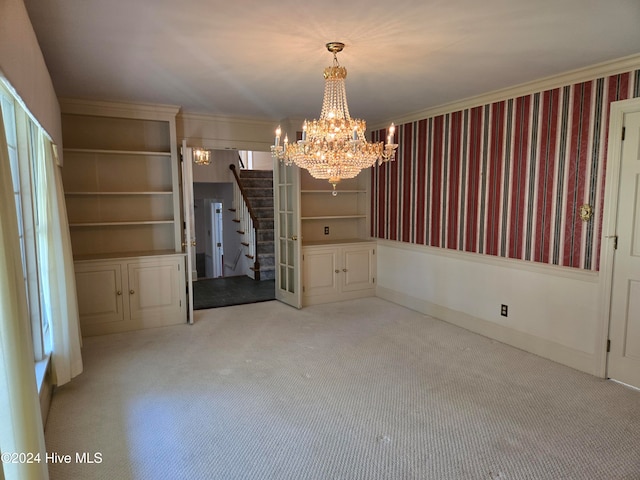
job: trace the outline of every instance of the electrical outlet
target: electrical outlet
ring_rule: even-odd
[[[324,229],[324,233],[325,235],[329,235],[329,226],[325,226]]]
[[[508,305],[504,304],[502,304],[501,307],[501,316],[508,317]]]

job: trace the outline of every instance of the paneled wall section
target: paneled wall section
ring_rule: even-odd
[[[396,161],[374,168],[372,179],[372,237],[589,270],[598,270],[600,236],[602,217],[610,102],[640,96],[640,70],[636,70],[448,113],[401,125],[397,130],[398,153]],[[583,222],[578,215],[582,204],[591,204],[595,215],[591,221]],[[385,139],[386,131],[374,131],[373,140]]]

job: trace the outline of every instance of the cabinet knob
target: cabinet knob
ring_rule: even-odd
[[[345,268],[342,269],[343,272],[347,272],[347,269]]]
[[[122,291],[120,290],[119,290],[115,293],[119,296],[123,295],[122,294]]]
[[[297,241],[297,237],[296,235],[292,235],[290,238],[291,240],[296,241]]]
[[[336,268],[335,273],[340,273],[340,271],[341,270],[337,269]]]
[[[132,288],[129,292],[131,295],[135,294],[135,292]]]

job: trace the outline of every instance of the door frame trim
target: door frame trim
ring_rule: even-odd
[[[595,356],[597,375],[606,378],[608,371],[607,341],[609,337],[614,258],[614,235],[616,235],[618,200],[620,177],[622,132],[625,114],[640,111],[640,98],[634,98],[610,103],[608,144],[606,162],[606,172],[603,215],[600,250],[600,305],[598,335],[596,335]]]

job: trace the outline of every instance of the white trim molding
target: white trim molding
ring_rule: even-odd
[[[601,341],[599,327],[600,299],[600,275],[596,272],[524,261],[384,240],[378,240],[376,295],[393,302],[593,375],[603,376],[598,367],[597,354]],[[507,315],[501,314],[502,305],[507,307]]]
[[[386,128],[391,121],[401,125],[436,116],[492,103],[508,99],[530,94],[594,79],[626,72],[640,68],[640,53],[629,56],[570,71],[521,84],[501,89],[437,106],[409,113],[398,118],[389,119],[385,122],[370,126],[370,131]]]
[[[510,328],[439,305],[396,291],[379,286],[376,291],[376,296],[446,322],[506,344],[590,374],[595,374],[593,366],[593,356],[588,353],[539,337]]]
[[[59,98],[59,101],[62,113],[115,117],[122,116],[128,118],[150,119],[157,118],[165,121],[167,117],[175,117],[181,108],[173,105],[162,105],[135,103],[116,102],[67,98]]]

